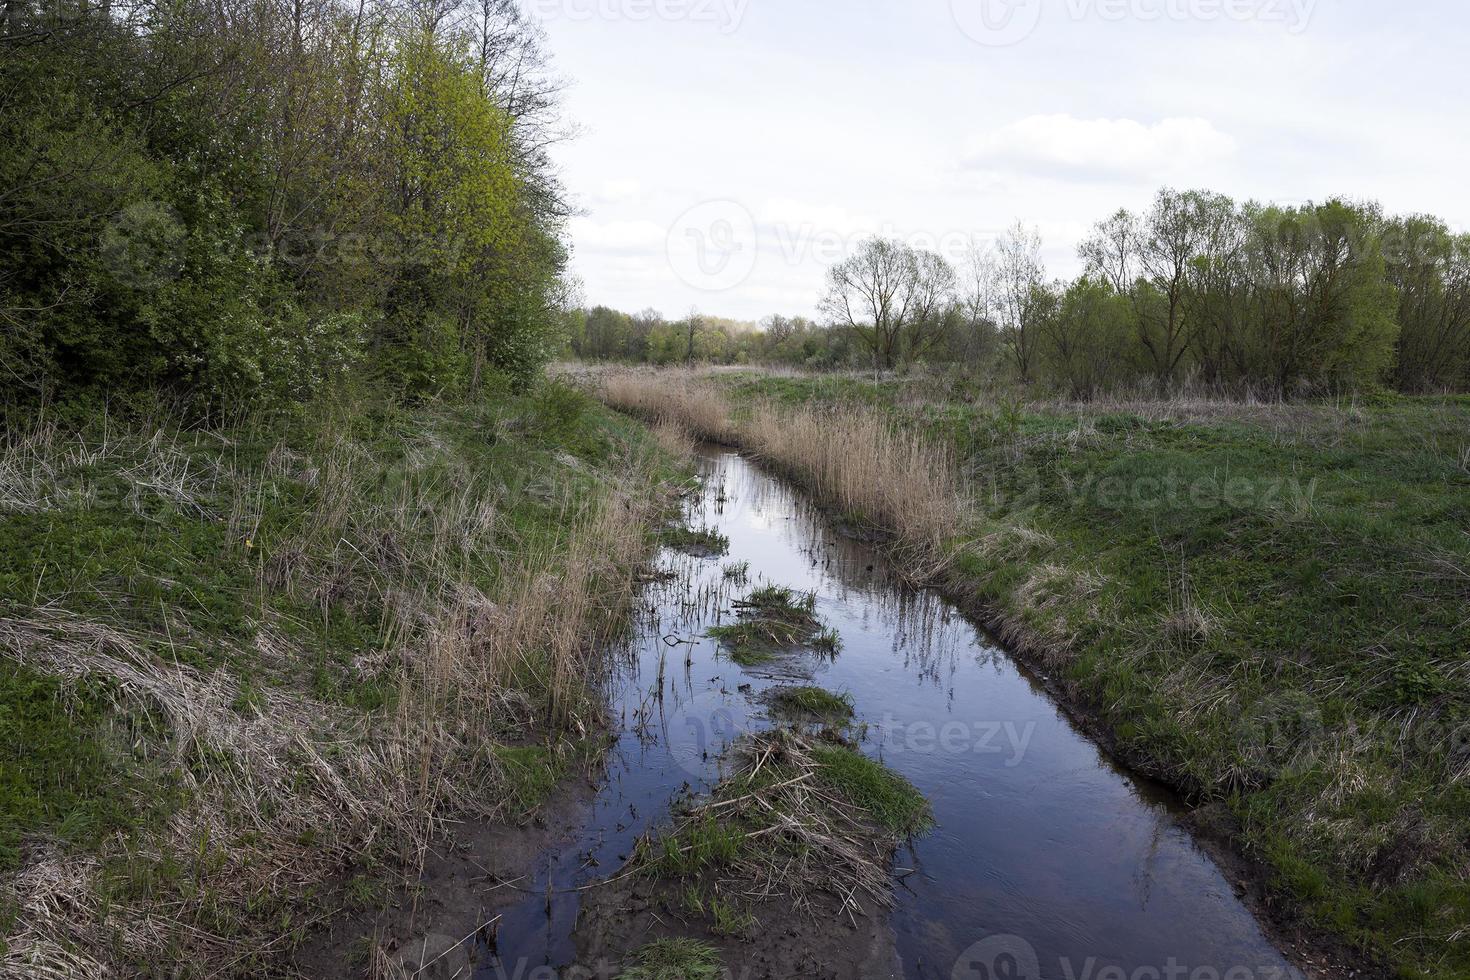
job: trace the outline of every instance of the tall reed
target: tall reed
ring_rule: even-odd
[[[949,544],[968,518],[953,450],[899,425],[877,408],[863,405],[788,408],[761,402],[736,417],[724,395],[709,381],[690,371],[623,370],[604,373],[597,390],[601,398],[613,407],[661,426],[681,425],[696,437],[737,445],[793,478],[824,505],[889,533],[904,550],[917,578],[932,574],[946,558]]]

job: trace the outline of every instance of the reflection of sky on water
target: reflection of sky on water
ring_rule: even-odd
[[[863,747],[912,780],[932,802],[939,826],[902,853],[894,923],[904,971],[908,977],[950,977],[960,954],[993,935],[1019,936],[1036,952],[1043,980],[1119,966],[1128,971],[1169,966],[1259,969],[1284,965],[1218,870],[1178,826],[1168,794],[1119,772],[1007,656],[936,594],[907,588],[872,547],[836,532],[826,518],[783,484],[735,455],[713,449],[705,459],[706,490],[691,506],[691,525],[718,529],[732,540],[729,555],[707,560],[665,551],[658,564],[667,577],[649,584],[607,687],[621,734],[609,757],[607,776],[576,839],[544,858],[532,896],[501,920],[501,963],[568,965],[574,957],[575,886],[615,873],[638,836],[665,818],[672,797],[716,778],[719,753],[741,732],[766,723],[757,698],[777,682],[808,681],[852,695],[867,732]],[[767,582],[817,594],[817,613],[843,637],[836,659],[804,654],[748,671],[726,660],[704,631],[731,618],[731,600]],[[548,877],[559,895],[548,918],[544,896]],[[748,580],[743,585],[728,572],[748,563]]]

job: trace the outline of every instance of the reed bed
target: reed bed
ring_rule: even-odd
[[[738,442],[740,433],[732,424],[730,405],[721,393],[694,371],[659,371],[626,369],[605,371],[595,382],[597,394],[608,405],[658,426],[676,425],[695,438],[720,443]]]
[[[793,478],[825,506],[848,518],[892,536],[903,555],[905,571],[920,579],[937,573],[949,558],[949,545],[969,519],[953,449],[896,424],[876,408],[858,405],[782,407],[766,400],[735,414],[728,400],[705,376],[693,371],[614,370],[603,372],[594,389],[606,404],[662,427],[681,426],[694,437],[738,446]]]

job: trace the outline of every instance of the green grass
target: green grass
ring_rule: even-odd
[[[1470,686],[1470,405],[1463,399],[1398,398],[1367,405],[1312,404],[1279,406],[1120,403],[1079,408],[1011,400],[947,381],[770,377],[749,373],[719,377],[741,414],[760,404],[863,404],[952,447],[972,483],[973,521],[950,545],[949,586],[976,599],[1047,652],[1047,665],[1109,721],[1124,753],[1162,773],[1195,800],[1213,802],[1233,816],[1242,845],[1271,868],[1279,894],[1323,926],[1407,977],[1470,977]]]
[[[564,758],[556,749],[543,745],[517,746],[500,745],[492,750],[506,778],[507,801],[513,813],[523,819],[535,813],[546,801],[566,774],[567,768]]]
[[[783,888],[792,896],[818,893],[882,895],[889,886],[887,863],[880,854],[932,826],[931,809],[922,795],[901,776],[845,746],[825,745],[794,729],[779,728],[745,737],[729,750],[736,770],[727,773],[705,801],[689,799],[676,808],[674,827],[658,836],[640,838],[628,866],[670,888],[668,904],[692,916],[703,917],[717,935],[746,936],[758,925],[750,896],[779,894]],[[856,852],[834,842],[855,840],[873,844]]]
[[[705,635],[719,641],[728,657],[741,666],[754,666],[774,660],[783,652],[798,648],[806,648],[831,656],[840,650],[840,636],[833,630],[824,628],[815,615],[816,595],[808,593],[800,594],[790,589],[777,586],[765,586],[752,591],[745,599],[735,603],[739,618],[737,622],[708,629]]]
[[[619,975],[620,980],[717,980],[723,973],[719,952],[711,946],[691,939],[665,939],[646,944],[634,954],[632,966],[626,966]]]
[[[811,718],[830,723],[846,722],[854,716],[854,706],[851,696],[845,693],[835,694],[819,687],[803,686],[779,688],[771,694],[771,705],[779,712],[791,716]]]
[[[180,429],[164,423],[97,418],[83,428],[46,431],[48,420],[15,414],[3,418],[9,448],[0,445],[0,623],[43,626],[52,622],[92,624],[131,638],[147,658],[220,677],[243,721],[266,709],[276,694],[315,699],[371,725],[390,725],[400,688],[395,657],[421,624],[394,614],[415,596],[471,588],[492,597],[531,555],[552,562],[569,538],[568,502],[607,495],[610,475],[653,444],[641,428],[564,385],[549,383],[524,393],[501,391],[475,401],[405,407],[368,398],[295,408],[241,419],[223,428]],[[191,801],[180,785],[236,760],[210,756],[102,674],[64,680],[20,662],[0,643],[0,875],[11,875],[34,849],[54,845],[66,853],[105,853],[102,888],[112,899],[162,900],[179,890],[200,894],[211,844],[194,853],[157,852],[164,824]],[[550,678],[531,659],[516,681],[516,711],[506,711],[503,738],[516,746],[537,737],[538,745],[493,750],[508,781],[507,814],[521,817],[540,805],[563,770],[566,734],[548,729]],[[219,923],[285,914],[271,901],[249,910],[219,910]],[[438,523],[478,509],[484,512],[447,532]],[[684,479],[671,463],[653,479]]]
[[[670,548],[699,557],[718,557],[728,553],[730,545],[728,537],[711,528],[694,529],[683,525],[675,525],[664,530],[660,535],[660,542]]]
[[[912,784],[892,770],[852,749],[842,746],[817,746],[812,751],[821,768],[820,779],[838,792],[843,800],[861,809],[890,833],[904,837],[918,835],[932,826],[932,814],[928,802]]]
[[[738,824],[709,817],[692,822],[681,833],[664,838],[660,847],[654,850],[654,871],[665,876],[690,876],[706,870],[728,868],[738,859],[745,842],[745,832]]]
[[[161,819],[181,799],[158,755],[162,746],[156,720],[146,716],[116,716],[112,710],[113,694],[104,683],[85,681],[73,688],[59,679],[0,658],[0,875],[20,867],[22,843],[43,836],[69,849],[90,850],[112,834],[130,834]]]

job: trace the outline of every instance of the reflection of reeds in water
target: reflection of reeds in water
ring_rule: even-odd
[[[758,515],[795,551],[807,555],[819,576],[817,583],[823,598],[860,612],[868,630],[890,638],[889,647],[908,672],[938,686],[954,671],[959,654],[990,649],[973,627],[937,594],[912,588],[894,574],[887,560],[871,545],[835,531],[830,518],[788,484],[769,476],[732,454],[710,462],[703,493],[685,502],[691,522],[709,511],[719,496],[746,512]],[[709,627],[726,623],[734,599],[768,580],[743,562],[719,563],[666,552],[662,576],[646,589],[636,643],[660,656],[666,637],[676,642],[702,636]],[[674,654],[688,665],[694,646],[685,644]],[[724,531],[735,534],[737,547],[742,544],[738,528],[726,523]]]
[[[975,628],[961,617],[938,595],[925,591],[894,590],[880,595],[875,603],[878,615],[884,619],[893,638],[892,648],[902,659],[905,667],[924,679],[940,685],[954,671],[959,653],[978,650],[983,658],[989,647],[977,641]]]
[[[739,446],[786,473],[822,503],[847,519],[884,531],[901,552],[901,569],[914,580],[925,580],[938,572],[948,556],[948,546],[968,517],[960,491],[960,474],[950,448],[896,424],[880,410],[865,405],[781,407],[759,403],[735,420],[725,396],[711,384],[687,372],[624,371],[604,374],[598,393],[609,404],[661,426],[682,425],[694,436]]]

